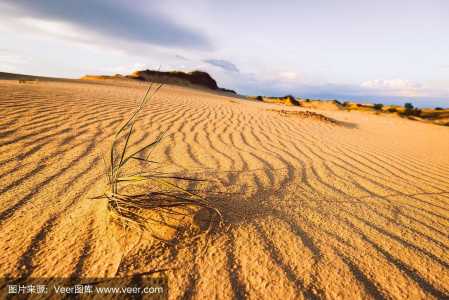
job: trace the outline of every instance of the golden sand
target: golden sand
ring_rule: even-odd
[[[187,88],[166,86],[156,95],[137,124],[134,147],[148,143],[163,130],[170,134],[153,153],[167,169],[214,179],[210,186],[202,186],[222,210],[227,227],[214,235],[205,251],[203,239],[172,246],[150,239],[144,239],[136,246],[124,249],[110,230],[105,202],[90,199],[103,191],[105,180],[101,154],[105,152],[113,132],[125,119],[145,90],[144,84],[128,82],[40,81],[34,84],[20,83],[15,80],[1,80],[0,85],[0,276],[46,277],[55,276],[122,276],[159,269],[168,269],[169,298],[224,299],[243,297],[258,299],[344,298],[349,299],[385,298],[404,299],[444,298],[449,292],[449,128],[417,122],[387,115],[376,115],[359,112],[312,110],[338,122],[325,122],[320,119],[274,113],[272,109],[305,110],[245,100]]]

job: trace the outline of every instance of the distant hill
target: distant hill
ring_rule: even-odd
[[[99,75],[87,75],[81,78],[82,80],[103,79],[122,79],[124,78],[137,80],[171,84],[186,86],[197,86],[213,90],[236,94],[238,94],[235,91],[219,87],[217,83],[208,73],[201,71],[186,72],[178,71],[172,71],[168,72],[151,70],[136,71],[129,75],[124,76],[119,74],[113,76]]]
[[[208,73],[200,71],[195,71],[187,73],[178,71],[166,72],[150,70],[145,70],[141,71],[137,71],[132,74],[127,76],[129,78],[133,78],[146,81],[163,81],[167,83],[178,83],[187,82],[191,84],[202,86],[213,90],[217,90],[218,86],[216,82]]]

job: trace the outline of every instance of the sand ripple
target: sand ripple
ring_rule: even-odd
[[[209,197],[223,210],[228,229],[216,234],[204,255],[201,241],[197,241],[189,248],[179,246],[171,247],[156,241],[147,241],[127,252],[123,251],[109,231],[104,202],[89,199],[101,192],[105,185],[101,155],[106,150],[110,137],[144,91],[145,86],[128,84],[117,85],[71,82],[41,82],[32,85],[0,80],[0,234],[0,274],[12,276],[119,276],[169,267],[170,298],[250,298],[254,299],[341,298],[403,298],[414,299],[447,297],[449,290],[449,129],[396,118],[354,112],[316,111],[327,117],[352,126],[340,126],[314,118],[304,119],[272,113],[278,106],[240,100],[185,88],[166,86],[152,101],[138,124],[133,147],[141,146],[165,130],[169,135],[154,153],[166,169],[215,179],[214,184],[196,187],[209,191]]]

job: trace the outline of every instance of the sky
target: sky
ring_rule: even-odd
[[[300,97],[400,104],[411,102],[417,106],[449,106],[449,0],[333,0],[259,1],[153,0],[1,0],[0,5],[0,71],[36,75],[77,78],[87,74],[127,74],[144,69],[179,70],[202,70],[211,74],[222,87],[233,89],[242,94],[279,96],[290,94]]]

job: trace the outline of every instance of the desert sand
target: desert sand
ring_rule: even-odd
[[[334,122],[292,114],[278,113],[272,110],[306,110],[302,108],[262,103],[191,88],[166,85],[152,99],[137,125],[133,148],[148,143],[163,130],[169,134],[153,153],[164,169],[210,179],[199,188],[222,210],[225,226],[209,239],[177,236],[171,245],[147,237],[126,248],[110,229],[105,201],[91,199],[104,191],[106,184],[102,156],[106,151],[115,129],[123,122],[145,90],[145,84],[125,81],[61,81],[41,80],[35,83],[20,83],[16,80],[0,80],[0,276],[21,277],[84,277],[125,276],[162,269],[169,279],[169,299],[372,299],[439,299],[447,297],[449,290],[449,128],[412,121],[393,116],[332,110],[307,109],[338,121]],[[130,233],[129,240],[137,240]]]

